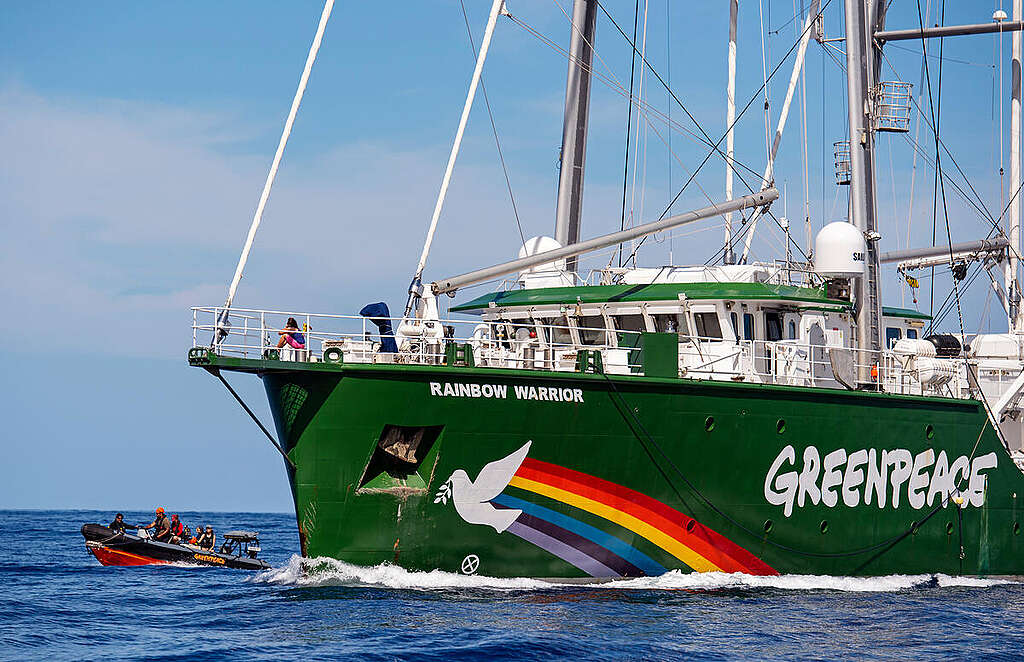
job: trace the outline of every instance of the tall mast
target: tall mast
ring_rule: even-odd
[[[730,0],[730,14],[728,60],[727,115],[726,122],[727,126],[726,143],[726,174],[725,199],[732,199],[733,191],[734,124],[735,120],[735,94],[738,0]],[[728,212],[725,216],[725,235],[724,239],[725,249],[723,260],[725,264],[735,264],[735,257],[731,246],[732,238],[732,212]]]
[[[590,94],[593,47],[598,5],[597,0],[574,0],[566,91],[555,230],[555,239],[564,246],[579,241]],[[567,271],[576,271],[576,257],[567,260]]]
[[[873,34],[884,27],[885,0],[847,0],[845,8],[846,26],[848,109],[851,169],[850,198],[850,222],[863,232],[866,239],[865,270],[864,276],[856,280],[857,349],[874,351],[881,350],[881,320],[880,273],[875,187],[874,137],[872,117],[873,96],[880,63],[874,44]],[[862,356],[858,362],[860,366],[859,381],[866,383],[871,381],[870,357]]]
[[[1021,214],[1019,189],[1021,185],[1021,75],[1022,37],[1020,31],[1015,31],[1012,38],[1012,61],[1010,151],[1010,190],[1012,196],[1009,207],[1009,246],[1005,281],[1009,302],[1009,331],[1013,333],[1022,331],[1020,308],[1019,264],[1018,255],[1021,248],[1021,235],[1020,230]],[[1019,22],[1022,17],[1022,0],[1013,0],[1012,19]]]

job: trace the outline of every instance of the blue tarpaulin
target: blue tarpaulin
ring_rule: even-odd
[[[359,314],[370,319],[377,327],[380,335],[381,345],[380,351],[387,353],[396,353],[398,349],[393,333],[394,333],[390,317],[390,312],[386,303],[382,302],[367,304],[360,310]]]

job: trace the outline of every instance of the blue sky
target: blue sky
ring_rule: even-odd
[[[290,510],[290,499],[280,459],[214,379],[186,365],[191,306],[221,303],[321,11],[320,2],[5,4],[0,25],[0,197],[2,300],[12,334],[3,350],[3,458],[0,464],[0,507],[165,507],[201,510]],[[338,0],[236,303],[243,306],[353,313],[366,302],[384,299],[397,306],[414,268],[473,66],[459,2],[360,3]],[[552,232],[566,62],[563,56],[509,19],[500,20],[484,75],[526,236]],[[477,100],[426,275],[441,277],[515,256],[520,241],[481,99]],[[998,36],[947,40],[943,70],[942,137],[990,211],[1000,210]],[[648,1],[647,57],[709,134],[717,139],[724,129],[726,2]],[[845,191],[832,183],[832,142],[845,138],[845,93],[838,66],[812,41],[807,61],[810,212],[815,228],[845,215]],[[878,181],[885,248],[931,243],[932,173],[903,136],[881,136]],[[589,237],[619,228],[626,104],[621,92],[599,81],[594,87],[582,234]],[[706,152],[700,144],[654,120],[640,125],[644,156],[629,205],[637,221],[654,219]],[[639,256],[644,264],[702,262],[721,242],[721,220],[711,220],[683,236],[652,245]],[[798,222],[803,202],[799,107],[794,107],[776,168],[778,185],[787,193],[774,209]],[[759,4],[741,1],[738,102],[744,104],[762,83]],[[512,14],[564,49],[568,41],[567,0],[510,0]],[[598,23],[596,68],[607,78],[629,87],[629,48],[603,14]],[[764,2],[769,68],[779,61],[795,39],[794,0]],[[737,158],[756,172],[764,170],[763,100],[756,100],[737,126]],[[698,208],[723,195],[724,166],[713,159],[674,208]],[[978,238],[989,229],[979,214],[950,192],[949,205],[952,241]],[[920,90],[920,44],[909,42],[886,52],[899,75]],[[959,3],[947,9],[946,24],[987,22],[997,4]],[[982,329],[987,291],[980,280],[965,297],[967,331]],[[780,255],[780,232],[762,222],[754,246],[758,259]],[[917,3],[900,2],[890,11],[890,27],[916,27]],[[792,60],[787,61],[769,87],[774,129]],[[610,0],[606,7],[625,30],[632,30],[633,1]],[[889,273],[884,286],[886,303],[913,305],[906,289]],[[258,380],[239,378],[235,383],[269,421]],[[648,76],[644,96],[660,113],[669,113],[668,95]],[[489,2],[467,0],[470,23],[479,42]],[[840,34],[842,6],[835,0],[825,9],[827,34]],[[1003,37],[1004,95],[1008,100],[1009,37]],[[931,136],[923,124],[916,137],[928,154]],[[940,273],[936,292],[948,292],[949,278]],[[928,311],[927,282],[918,305]]]

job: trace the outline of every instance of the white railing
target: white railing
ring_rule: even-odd
[[[209,347],[218,355],[252,359],[269,358],[286,361],[323,362],[330,349],[340,352],[345,363],[394,363],[436,365],[445,363],[449,346],[470,346],[475,366],[565,371],[575,371],[580,350],[600,352],[605,372],[624,374],[641,370],[641,365],[628,362],[637,340],[623,342],[624,337],[640,335],[634,332],[528,322],[487,322],[475,320],[405,321],[400,318],[388,318],[393,333],[382,336],[375,320],[362,316],[319,314],[291,311],[231,308],[227,317],[230,325],[218,326],[224,309],[217,307],[194,307],[193,312],[193,347]],[[288,318],[293,318],[305,339],[304,348],[296,349],[281,341]],[[386,338],[394,339],[398,352],[383,352],[382,345]],[[588,342],[595,336],[600,342]]]
[[[300,362],[389,363],[440,365],[452,359],[484,368],[504,368],[571,372],[579,369],[580,352],[587,351],[600,355],[603,371],[610,374],[644,374],[638,331],[580,327],[573,319],[563,326],[532,320],[502,321],[458,320],[433,321],[389,319],[393,333],[382,336],[375,320],[361,316],[231,308],[227,316],[230,326],[218,327],[224,309],[218,307],[193,307],[193,348],[208,348],[220,356]],[[681,332],[678,347],[678,374],[684,378],[814,387],[842,388],[864,374],[877,389],[893,393],[969,397],[964,370],[957,368],[955,377],[939,384],[925,385],[914,370],[905,368],[906,360],[890,352],[859,351],[838,347],[813,345],[797,340],[738,340],[692,336]],[[282,340],[288,318],[293,318],[306,341],[301,349],[295,349]],[[834,372],[832,353],[843,352],[847,366],[839,380]],[[383,351],[386,339],[394,339],[396,351]],[[468,351],[471,357],[448,354],[454,350]]]

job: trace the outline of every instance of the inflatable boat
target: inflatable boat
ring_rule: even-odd
[[[87,550],[92,553],[101,564],[107,566],[133,566],[177,563],[251,570],[263,570],[272,567],[266,561],[257,558],[260,548],[257,532],[245,531],[229,531],[223,535],[223,544],[216,550],[203,548],[185,543],[177,544],[153,540],[144,535],[138,535],[114,530],[100,524],[88,523],[81,527],[81,533],[85,537]]]

